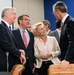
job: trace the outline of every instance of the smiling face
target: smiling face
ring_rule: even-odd
[[[44,25],[40,25],[39,27],[38,25],[36,32],[37,30],[37,35],[40,36],[45,36],[46,34],[46,29]]]

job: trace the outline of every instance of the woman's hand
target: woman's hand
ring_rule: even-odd
[[[48,53],[44,55],[41,55],[41,59],[45,59],[45,60],[51,57],[52,56],[51,52],[50,54]]]

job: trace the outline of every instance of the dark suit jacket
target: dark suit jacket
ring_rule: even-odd
[[[66,60],[72,63],[74,62],[74,19],[72,17],[68,16],[65,21],[63,26],[62,27],[61,36],[60,41],[61,55],[61,60],[65,59]]]
[[[54,36],[57,40],[59,44],[60,39],[59,35],[57,31],[58,30],[53,30],[55,31],[51,31],[51,32],[47,34],[50,36]]]
[[[17,29],[12,31],[15,38],[18,44],[18,49],[23,49],[25,51],[26,55],[26,57],[28,57],[29,66],[31,70],[33,69],[34,65],[33,64],[35,63],[34,50],[34,46],[33,48],[34,44],[34,37],[32,33],[33,32],[28,31],[30,38],[30,39],[27,49],[24,44],[21,36],[20,31],[21,30]]]
[[[14,59],[15,57],[16,61],[19,57],[20,59],[20,53],[16,47],[16,42],[14,38],[6,24],[2,21],[1,20],[0,27],[0,71],[7,71],[7,59],[6,52],[9,52],[10,57]],[[9,67],[10,69],[10,65],[12,69],[12,67],[11,64],[9,62]],[[11,58],[9,61],[13,62],[13,60]],[[14,60],[14,62],[15,62],[15,61]]]

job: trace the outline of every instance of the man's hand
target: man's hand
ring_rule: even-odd
[[[18,50],[24,55],[25,55],[25,51],[22,49]]]
[[[59,64],[61,64],[60,67],[62,70],[66,69],[68,67],[69,63],[68,61],[64,60]]]
[[[32,73],[34,73],[36,66],[35,62],[34,64],[34,68],[32,69]]]
[[[20,60],[23,65],[26,63],[26,59],[24,54],[21,52]]]

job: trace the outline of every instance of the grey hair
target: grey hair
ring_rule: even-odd
[[[10,11],[11,10],[15,10],[17,8],[11,7],[7,7],[2,10],[1,18],[3,18],[5,16],[6,12]]]
[[[57,1],[53,6],[53,11],[57,10],[57,9],[63,13],[68,11],[66,4],[62,1]]]
[[[42,22],[46,27],[48,24],[49,29],[50,27],[50,22],[47,20],[43,20]]]

